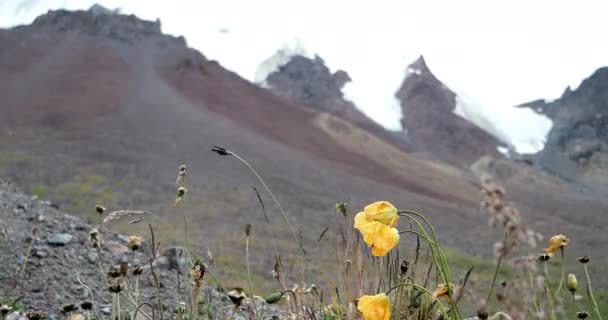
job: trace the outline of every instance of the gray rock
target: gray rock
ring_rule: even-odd
[[[70,242],[73,238],[73,235],[66,233],[62,233],[58,234],[55,234],[48,237],[47,241],[50,245],[63,246]]]
[[[172,246],[174,247],[169,247],[162,251],[159,260],[164,257],[167,261],[164,266],[165,268],[178,270],[180,273],[184,274],[188,271],[189,267],[189,259],[186,251],[183,247],[179,246]]]
[[[91,263],[96,263],[98,258],[98,253],[96,251],[92,250],[91,250],[87,253],[86,257],[87,261],[89,261]]]

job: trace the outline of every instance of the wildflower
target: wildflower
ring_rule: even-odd
[[[178,312],[182,313],[180,314],[185,314],[187,311],[187,306],[185,302],[180,302],[178,306]]]
[[[586,311],[580,311],[578,312],[577,313],[577,319],[586,319],[589,315],[590,314]]]
[[[381,293],[373,296],[365,295],[360,297],[357,303],[357,308],[362,314],[364,320],[389,320],[391,315],[390,308],[390,299],[385,293]]]
[[[435,291],[433,292],[432,296],[434,300],[438,298],[443,298],[448,303],[450,303],[450,295],[449,291],[454,289],[454,285],[450,283],[446,285],[445,283],[441,284],[438,284]]]
[[[386,225],[390,227],[394,227],[399,219],[398,211],[390,202],[386,201],[378,201],[371,204],[367,205],[364,209],[365,216],[368,221],[376,221]]]
[[[246,297],[244,293],[242,288],[238,287],[231,290],[227,293],[228,296],[235,306],[240,306],[245,298]]]
[[[127,247],[132,250],[135,251],[139,249],[142,243],[143,238],[140,236],[129,236],[128,239],[127,243]]]
[[[364,212],[360,212],[355,217],[355,222],[354,227],[360,231],[366,244],[372,248],[372,254],[375,256],[384,256],[393,248],[398,244],[400,236],[398,230],[376,221],[369,221],[367,220]]]
[[[561,234],[554,236],[550,238],[549,243],[549,247],[544,249],[545,253],[551,256],[560,249],[561,249],[568,245],[569,244],[569,240],[565,235]]]
[[[567,287],[573,294],[577,289],[578,287],[578,282],[575,274],[571,273],[567,275],[567,283],[566,281]]]
[[[582,256],[584,257],[580,257],[577,259],[580,263],[585,264],[589,262],[590,261],[590,257],[588,256]]]

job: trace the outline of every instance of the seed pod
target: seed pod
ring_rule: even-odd
[[[586,311],[580,311],[578,312],[577,313],[577,319],[586,319],[589,315],[590,314]]]
[[[549,254],[540,254],[539,257],[539,261],[544,262],[548,261],[551,257]]]
[[[77,308],[74,304],[67,304],[62,307],[62,311],[63,313],[67,313],[72,312],[78,310],[78,306]]]
[[[580,263],[585,264],[589,262],[590,261],[590,257],[588,256],[582,256],[584,257],[580,257],[577,259]]]
[[[95,209],[96,211],[99,215],[103,215],[103,214],[106,210],[106,208],[100,205],[96,205]]]
[[[137,265],[132,268],[132,274],[135,276],[141,275],[143,272],[143,268],[141,266]]]
[[[252,227],[251,224],[247,224],[245,227],[245,233],[246,237],[249,237],[250,236]]]
[[[409,268],[409,262],[405,260],[402,260],[400,267],[401,275],[404,276],[406,275]]]
[[[567,281],[566,283],[569,290],[573,293],[577,290],[578,286],[578,282],[575,274],[571,273],[567,275]]]
[[[279,302],[282,298],[284,294],[283,292],[275,292],[266,297],[265,301],[269,304],[273,304]]]
[[[28,319],[29,320],[40,320],[44,318],[44,314],[40,311],[34,311],[32,312],[28,312],[26,315]]]
[[[84,301],[86,302],[82,302],[80,306],[83,310],[91,310],[93,305],[94,304],[90,301]]]

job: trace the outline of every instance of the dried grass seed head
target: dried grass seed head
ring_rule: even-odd
[[[245,236],[248,237],[251,235],[251,231],[252,227],[251,224],[246,224],[245,229]]]
[[[143,267],[142,267],[138,265],[137,265],[132,268],[132,273],[134,276],[138,276],[142,274],[143,272]]]
[[[45,318],[44,312],[38,311],[27,312],[26,316],[28,320],[40,320],[44,318]]]
[[[0,313],[3,317],[7,315],[7,314],[13,310],[12,306],[6,305],[1,305],[0,308]]]
[[[580,263],[585,264],[589,262],[590,261],[590,257],[588,256],[585,256],[581,257],[577,258],[577,259]]]
[[[65,313],[73,312],[78,310],[78,307],[76,305],[72,304],[67,304],[62,307],[62,312]]]
[[[85,301],[81,303],[80,307],[84,310],[92,310],[93,304],[91,301]]]
[[[124,284],[120,283],[113,283],[115,284],[111,284],[108,286],[108,290],[112,293],[118,294],[119,293],[124,289]]]
[[[133,251],[134,251],[138,250],[141,246],[143,239],[141,236],[137,236],[136,235],[132,236],[129,236],[128,239],[127,243],[127,247]]]
[[[229,298],[235,306],[240,306],[245,298],[246,298],[246,296],[242,288],[238,287],[237,287],[227,292],[227,294]]]

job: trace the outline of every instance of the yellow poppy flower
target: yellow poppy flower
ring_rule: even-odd
[[[355,217],[355,222],[354,227],[360,231],[365,243],[372,248],[372,254],[375,256],[384,256],[398,244],[400,238],[398,230],[376,221],[369,221],[367,220],[364,212],[360,212]]]
[[[386,201],[378,201],[368,205],[364,209],[365,215],[368,221],[376,221],[386,225],[390,227],[394,227],[399,219],[398,211],[390,202]]]
[[[544,249],[545,253],[551,256],[561,248],[562,248],[568,245],[569,241],[569,240],[565,235],[561,234],[554,236],[550,238],[549,243],[549,247]]]
[[[454,287],[451,283],[447,285],[444,283],[440,284],[438,284],[435,291],[434,291],[432,296],[434,300],[438,298],[443,298],[448,304],[451,301],[448,292],[451,288],[452,291]]]
[[[390,310],[390,299],[386,294],[382,293],[373,296],[365,295],[359,298],[357,305],[358,310],[362,313],[364,320],[389,320],[391,315]]]

